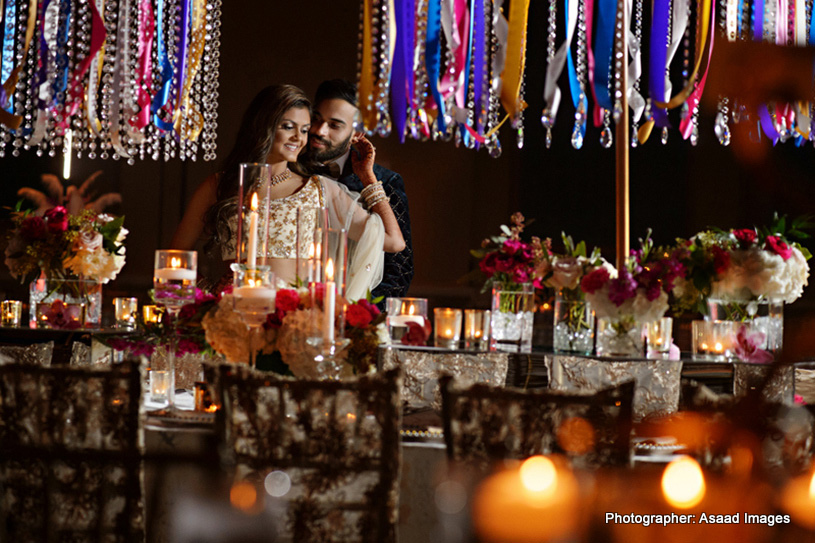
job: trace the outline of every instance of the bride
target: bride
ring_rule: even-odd
[[[406,246],[399,227],[382,186],[376,180],[373,170],[376,149],[362,134],[355,135],[352,141],[357,151],[351,153],[352,166],[364,185],[361,196],[322,176],[307,176],[296,161],[307,142],[311,116],[310,102],[301,89],[291,85],[277,85],[265,88],[253,99],[243,117],[235,144],[225,160],[221,171],[207,178],[196,191],[171,242],[172,249],[192,250],[202,233],[209,238],[207,248],[218,246],[223,260],[234,260],[239,166],[243,163],[265,163],[271,166],[270,195],[271,199],[267,261],[278,280],[290,285],[296,281],[296,225],[297,209],[301,207],[327,207],[331,228],[348,229],[349,249],[346,296],[350,300],[361,298],[381,281],[384,252],[399,252]],[[370,213],[364,210],[359,199],[364,201]],[[300,258],[308,257],[300,247]],[[244,194],[253,193],[250,187]]]

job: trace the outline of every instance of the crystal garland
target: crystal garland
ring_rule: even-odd
[[[78,157],[125,160],[130,164],[144,158],[196,160],[200,149],[204,160],[215,160],[216,143],[221,0],[52,0],[29,12],[29,3],[21,0],[8,0],[3,7],[2,79],[5,89],[0,95],[0,105],[6,114],[0,122],[0,158],[9,150],[12,156],[19,156],[20,151],[34,149],[38,156],[73,153]],[[149,111],[161,89],[161,59],[158,52],[160,39],[166,45],[168,58],[177,66],[177,58],[184,58],[184,64],[173,76],[166,105],[165,124],[159,127],[155,110]],[[33,34],[26,50],[26,30],[31,15],[37,18]],[[379,104],[387,103],[387,86],[379,87]],[[182,28],[182,7],[191,13],[186,28]],[[12,65],[21,70],[16,85],[10,76]],[[164,10],[161,28],[156,15],[160,6]],[[178,55],[180,43],[185,43],[184,55]],[[179,81],[179,73],[188,75],[189,81]],[[150,72],[140,75],[140,69],[148,67]],[[144,122],[137,121],[141,111]],[[78,87],[72,86],[75,77]]]
[[[765,119],[760,128],[772,141],[793,141],[799,146],[808,140],[815,142],[815,132],[809,130],[815,106],[812,100],[796,104],[771,103],[766,105],[767,113],[751,111],[731,97],[721,96],[712,127],[700,129],[698,102],[704,86],[701,70],[709,64],[710,41],[716,33],[718,42],[753,39],[786,46],[799,46],[809,43],[813,0],[789,1],[783,13],[777,3],[754,0],[679,0],[675,9],[669,9],[668,44],[670,48],[673,28],[678,30],[672,41],[683,51],[665,62],[666,78],[683,82],[682,92],[673,91],[674,96],[649,97],[641,82],[641,59],[650,60],[651,51],[640,48],[654,45],[643,41],[643,33],[651,23],[643,14],[643,0],[628,0],[626,16],[617,16],[612,30],[617,41],[626,39],[631,57],[623,59],[615,56],[608,67],[613,110],[600,110],[600,121],[594,120],[600,145],[607,148],[614,144],[612,124],[620,118],[622,93],[627,93],[632,117],[630,146],[634,147],[646,142],[651,131],[652,110],[670,98],[667,111],[688,126],[681,137],[694,147],[706,135],[714,136],[724,146],[731,142],[731,123],[750,121],[755,128],[760,113]],[[464,107],[449,107],[440,123],[436,106],[428,91],[442,82],[430,81],[426,67],[427,0],[409,0],[414,14],[413,96],[409,97],[405,122],[407,136],[420,141],[439,139],[477,149],[485,148],[493,158],[502,155],[497,131],[509,117],[500,110],[508,23],[503,14],[506,9],[503,0],[470,0],[466,2],[465,17],[473,17],[475,1],[483,2],[484,26],[484,55],[474,55],[475,40],[453,45],[445,36],[441,40],[439,78],[454,69],[456,48],[466,46],[470,60],[457,85],[464,89]],[[391,19],[397,16],[391,6],[403,0],[369,0],[371,4],[369,25],[373,34],[373,91],[371,102],[377,113],[375,126],[366,127],[370,134],[389,135],[393,112],[388,106],[391,62],[388,41],[393,39]],[[587,19],[581,0],[568,0],[581,3],[573,48],[580,93],[571,132],[571,147],[581,148],[586,145],[585,125],[593,106],[587,79]],[[519,100],[523,102],[524,91],[555,61],[555,36],[565,35],[566,16],[558,18],[558,12],[568,13],[566,0],[545,0],[547,12],[542,25],[529,27],[528,33],[545,32],[545,65],[527,65],[520,77]],[[557,109],[544,109],[541,116],[546,149],[550,147]],[[522,110],[510,122],[518,147],[524,147],[524,116]],[[669,128],[663,128],[655,138],[667,144],[670,131],[679,124],[672,120]],[[624,69],[630,70],[627,89],[619,88],[619,72]],[[676,26],[673,16],[688,17],[688,24]],[[719,19],[706,33],[708,21],[714,14]],[[761,10],[759,28],[754,29],[757,9]],[[474,103],[479,88],[484,98],[480,103]],[[476,72],[484,74],[483,82],[473,79]],[[364,11],[361,15],[360,30],[366,24]],[[592,43],[592,52],[597,59],[597,43]],[[593,11],[599,9],[597,0],[591,3]],[[693,101],[684,103],[696,88]]]

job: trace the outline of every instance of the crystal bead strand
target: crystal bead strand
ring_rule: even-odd
[[[221,13],[221,0],[209,0],[207,4],[207,32],[204,56],[204,65],[202,71],[204,75],[203,88],[203,104],[204,126],[202,137],[203,158],[206,162],[216,160],[217,116],[218,90],[219,84],[219,64]]]
[[[17,88],[19,93],[15,98],[15,112],[24,117],[21,126],[16,130],[14,144],[15,148],[12,154],[19,157],[20,149],[29,150],[29,146],[25,144],[24,137],[31,133],[36,90],[31,84],[35,73],[38,40],[32,40],[24,62],[23,75],[19,78]],[[24,34],[27,21],[27,6],[20,5],[21,15],[18,19],[19,30]],[[17,55],[17,63],[21,63],[23,59],[23,52],[25,45],[21,39]],[[35,26],[35,36],[37,35]]]
[[[672,17],[667,25],[666,46],[666,51],[670,51],[672,36]],[[660,141],[663,145],[667,144],[669,136],[669,130],[667,126],[662,128]],[[665,72],[665,77],[666,81],[670,81],[670,63],[666,63]],[[668,13],[673,14],[673,3],[682,0],[669,0],[668,5]],[[667,101],[671,98],[668,96],[661,97],[662,101]]]
[[[730,144],[731,134],[729,127],[729,101],[728,97],[718,96],[717,111],[714,122],[714,131],[721,146],[727,146]],[[720,35],[727,36],[726,22],[727,10],[727,0],[723,0],[723,2],[719,7],[719,12],[718,25]]]
[[[577,26],[576,74],[580,91],[575,113],[575,122],[571,140],[573,148],[578,149],[582,148],[584,138],[583,131],[586,122],[587,114],[587,102],[585,90],[586,64],[586,41],[585,28],[584,5],[583,0],[579,0]]]
[[[426,68],[426,37],[427,11],[424,0],[417,0],[415,8],[416,34],[415,41],[416,49],[414,59],[414,93],[409,110],[408,125],[408,133],[412,139],[424,141],[428,138],[424,129],[427,123],[425,108],[426,99],[428,92],[428,80]]]
[[[547,47],[546,51],[547,67],[553,62],[556,51],[556,36],[557,30],[556,26],[557,12],[557,0],[549,0],[548,5],[547,36]],[[545,131],[545,145],[547,149],[551,148],[552,138],[552,131],[555,121],[550,111],[545,107],[540,118]]]
[[[390,42],[390,20],[393,15],[389,10],[389,5],[387,1],[380,1],[380,26],[379,71],[377,85],[378,90],[376,103],[377,113],[377,132],[379,136],[386,138],[391,134],[392,126],[389,111],[389,88],[391,79]]]
[[[488,65],[489,69],[489,108],[485,132],[488,133],[492,132],[498,124],[499,108],[500,72],[497,68],[499,43],[495,27],[501,15],[500,10],[491,2],[487,1],[484,6],[488,8],[485,12],[485,17],[489,22],[490,61]],[[497,131],[487,138],[485,144],[489,154],[493,158],[498,158],[503,153]]]

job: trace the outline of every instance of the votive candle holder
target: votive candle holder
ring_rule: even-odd
[[[466,309],[464,312],[464,332],[465,348],[472,350],[487,350],[490,334],[490,320],[491,314],[490,310],[472,309]]]
[[[453,349],[457,348],[460,340],[462,320],[462,310],[450,308],[434,308],[435,328],[435,343],[437,347],[448,349]]]
[[[4,300],[2,303],[2,319],[1,324],[5,327],[19,327],[21,322],[22,310],[22,302],[14,300]]]

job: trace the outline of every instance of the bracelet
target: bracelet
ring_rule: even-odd
[[[360,193],[363,198],[367,199],[368,195],[369,195],[373,192],[377,191],[377,189],[382,189],[382,181],[377,181],[363,188]]]
[[[383,196],[386,196],[384,189],[378,186],[375,190],[370,191],[366,194],[362,195],[367,203],[374,199],[377,199]]]
[[[384,201],[389,201],[389,198],[384,192],[376,195],[374,198],[365,201],[369,209],[373,208],[377,204]]]

